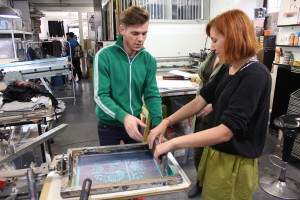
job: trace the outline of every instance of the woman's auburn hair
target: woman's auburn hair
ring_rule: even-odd
[[[219,15],[210,21],[209,22],[206,27],[206,33],[210,38],[210,32],[213,27],[216,30],[224,36],[224,53],[223,51],[220,59],[228,63],[230,63],[246,58],[254,56],[259,50],[261,48],[259,44],[254,30],[254,26],[252,22],[248,16],[242,11],[237,9],[233,9]]]

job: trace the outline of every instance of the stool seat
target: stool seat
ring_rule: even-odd
[[[286,178],[286,174],[287,166],[289,160],[292,152],[294,142],[297,135],[300,131],[300,114],[285,114],[275,119],[274,122],[275,126],[279,128],[283,133],[283,140],[282,161],[282,165],[277,167],[281,169],[279,177],[274,175],[267,175],[259,179],[259,184],[262,189],[268,193],[274,196],[285,199],[300,199],[300,183],[290,178]]]
[[[285,114],[275,119],[274,122],[275,126],[280,129],[283,133],[292,132],[294,134],[300,133],[300,114]]]

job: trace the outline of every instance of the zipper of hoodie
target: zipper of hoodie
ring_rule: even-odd
[[[130,63],[130,59],[128,55],[125,51],[124,49],[117,45],[116,46],[118,47],[125,53],[128,59],[129,67],[129,74],[130,76],[129,89],[130,87],[129,91],[130,105],[131,115],[135,116],[134,115],[132,107],[132,96],[131,85],[132,75],[131,71],[132,67],[132,64],[134,60],[140,53],[144,51],[145,50],[142,50],[136,54],[133,58],[131,62]]]

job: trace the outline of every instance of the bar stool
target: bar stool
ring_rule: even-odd
[[[266,192],[276,197],[284,199],[300,199],[300,183],[290,178],[286,177],[287,164],[291,156],[292,151],[294,142],[296,137],[296,135],[300,133],[300,114],[286,114],[276,118],[274,121],[275,126],[279,128],[283,133],[283,143],[282,158],[277,157],[279,156],[271,155],[272,156],[282,160],[281,166],[276,164],[270,159],[273,164],[281,169],[279,177],[275,175],[267,175],[259,179],[259,183],[260,187]]]

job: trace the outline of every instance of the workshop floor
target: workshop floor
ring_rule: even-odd
[[[98,146],[97,125],[97,119],[94,110],[95,104],[93,98],[93,85],[85,79],[82,84],[76,84],[76,106],[73,105],[73,100],[69,99],[65,101],[67,107],[63,114],[59,119],[59,123],[67,123],[69,126],[66,131],[54,138],[54,143],[52,146],[53,155],[66,153],[68,148],[73,148],[93,146]],[[270,154],[281,156],[281,151],[279,147],[279,142],[274,134],[268,134],[266,143],[263,154],[259,159],[259,170],[260,176],[271,173],[272,174],[279,174],[279,169],[270,162],[268,158]],[[170,194],[148,197],[145,198],[148,200],[182,200],[189,199],[187,196],[187,191]],[[300,182],[300,160],[293,158],[290,162],[287,172],[287,177],[291,177],[299,182]],[[195,182],[196,176],[196,172],[194,168],[193,160],[191,159],[186,164],[181,166],[193,184]],[[279,199],[268,194],[259,188],[258,188],[253,198],[255,200],[274,200]],[[64,88],[65,87],[54,87],[53,92],[56,97],[68,96],[72,95],[72,91]],[[199,199],[199,196],[192,199]]]

